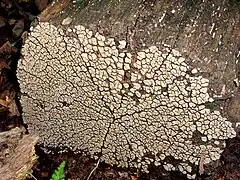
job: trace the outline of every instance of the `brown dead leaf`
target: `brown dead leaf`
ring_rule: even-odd
[[[135,176],[131,176],[131,180],[137,180],[139,179]]]
[[[6,61],[7,60],[1,59],[0,60],[0,71],[5,68],[7,69],[11,69],[10,68],[8,64]]]
[[[8,108],[8,102],[4,100],[0,99],[0,105],[6,108]]]
[[[0,90],[1,94],[0,95],[0,99],[4,99],[2,98],[6,96],[5,95],[4,96],[2,92],[6,90],[7,88],[8,86],[9,88],[9,83],[7,82],[7,78],[3,75],[1,73],[1,68],[0,71]]]
[[[0,47],[0,54],[7,54],[8,55],[14,52],[16,52],[16,48],[12,46],[10,42],[8,41],[1,46],[3,47]]]
[[[10,113],[11,116],[20,116],[20,114],[18,110],[18,108],[16,104],[15,100],[9,100],[11,99],[7,96],[6,95],[6,100],[4,100],[0,99],[0,105],[8,109]]]
[[[223,176],[222,178],[221,176],[216,179],[218,180],[223,180]]]
[[[8,103],[8,107],[9,111],[11,114],[11,116],[20,116],[20,114],[18,110],[18,108],[14,99],[10,99],[7,95],[6,97],[6,102]]]

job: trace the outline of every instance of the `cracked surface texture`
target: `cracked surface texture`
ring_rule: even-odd
[[[22,94],[21,101],[23,108],[23,117],[28,126],[29,132],[39,134],[41,138],[40,142],[49,147],[68,147],[77,152],[82,151],[89,152],[93,157],[95,153],[102,153],[102,159],[111,164],[115,164],[122,167],[135,167],[147,171],[149,164],[153,164],[157,166],[162,166],[167,170],[179,170],[191,179],[195,177],[196,170],[200,157],[204,156],[206,164],[218,159],[222,150],[224,140],[236,136],[231,123],[216,110],[212,111],[206,108],[204,104],[214,102],[208,93],[208,79],[199,75],[197,68],[190,71],[185,58],[176,50],[166,45],[161,49],[155,46],[147,47],[136,53],[132,53],[126,49],[127,43],[123,40],[118,42],[114,39],[95,33],[81,25],[75,26],[66,30],[60,29],[49,23],[40,23],[30,34],[22,50],[23,58],[19,62],[17,74]]]

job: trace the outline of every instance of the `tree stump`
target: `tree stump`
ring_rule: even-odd
[[[21,101],[23,108],[23,117],[29,128],[29,132],[39,134],[41,144],[46,147],[68,148],[76,152],[83,152],[99,158],[108,163],[122,167],[135,168],[147,172],[150,166],[162,166],[168,171],[179,170],[190,179],[194,179],[197,173],[205,173],[212,169],[202,169],[203,164],[207,167],[214,167],[214,162],[218,160],[225,145],[224,140],[236,136],[236,123],[239,119],[229,115],[227,106],[238,92],[240,27],[239,4],[234,1],[167,1],[145,0],[134,1],[128,0],[117,1],[111,0],[78,0],[74,3],[66,0],[59,0],[45,10],[39,17],[39,22],[31,31],[22,50],[23,58],[19,61],[17,73],[21,90]],[[234,106],[230,108],[239,108]]]

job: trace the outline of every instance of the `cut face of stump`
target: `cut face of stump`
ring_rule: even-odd
[[[78,25],[66,30],[60,29],[49,23],[41,22],[30,34],[22,50],[23,58],[19,62],[17,74],[22,92],[21,101],[23,108],[23,117],[29,128],[30,133],[37,133],[41,137],[40,142],[47,147],[67,147],[76,152],[84,151],[91,154],[102,153],[102,159],[109,163],[124,167],[135,167],[147,171],[149,163],[153,163],[157,166],[162,165],[167,170],[179,170],[194,179],[196,171],[192,168],[198,165],[200,158],[204,156],[206,164],[218,159],[222,150],[224,140],[236,136],[231,123],[216,110],[212,112],[203,105],[213,100],[208,93],[209,80],[201,76],[189,75],[186,60],[178,51],[166,46],[161,49],[155,46],[144,48],[135,54],[127,51],[121,51],[127,46],[125,41],[116,42],[115,40],[93,32],[82,25]],[[175,158],[175,163],[168,162],[169,157]]]
[[[40,23],[32,29],[22,49],[23,58],[19,61],[17,73],[21,90],[21,101],[23,109],[23,119],[28,125],[29,133],[37,133],[40,137],[40,143],[46,147],[69,148],[75,152],[83,152],[94,157],[99,156],[107,163],[123,167],[136,168],[148,173],[148,167],[153,165],[162,167],[169,171],[181,171],[190,179],[194,179],[197,172],[204,173],[205,167],[218,159],[224,147],[224,140],[236,136],[233,125],[216,104],[211,94],[219,95],[224,84],[226,95],[232,90],[231,79],[236,78],[236,68],[238,60],[238,42],[239,27],[237,23],[239,18],[239,12],[225,1],[205,1],[195,4],[183,1],[125,1],[90,0],[81,4],[67,5],[64,0],[58,2],[54,11],[54,4],[50,8],[51,12],[60,12],[59,3],[63,2],[62,7],[66,7],[62,13],[43,13],[40,17]],[[55,14],[52,20],[47,14]],[[50,18],[49,23],[43,21]]]

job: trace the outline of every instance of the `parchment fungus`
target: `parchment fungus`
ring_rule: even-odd
[[[153,164],[157,166],[162,166],[168,171],[179,170],[190,179],[196,178],[196,168],[202,155],[206,164],[218,159],[224,145],[224,140],[236,136],[231,123],[216,110],[212,111],[206,108],[204,104],[214,102],[208,93],[209,80],[197,74],[199,69],[193,69],[192,73],[188,73],[189,68],[184,57],[176,50],[164,44],[161,49],[154,45],[145,48],[133,55],[132,53],[126,50],[126,41],[122,40],[118,42],[113,38],[106,37],[99,33],[95,33],[80,24],[64,30],[46,22],[40,22],[31,32],[22,50],[23,57],[19,62],[17,74],[22,94],[21,99],[24,120],[28,125],[29,132],[40,134],[40,143],[47,147],[67,147],[76,152],[85,151],[93,156],[100,153],[105,162],[123,167],[135,167],[147,172],[149,164]]]

